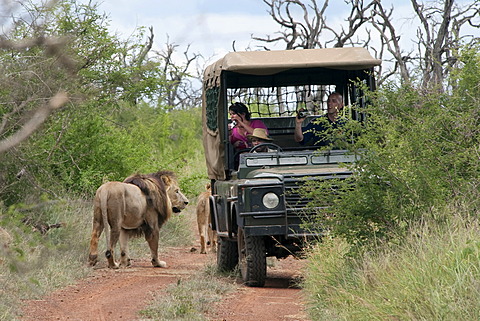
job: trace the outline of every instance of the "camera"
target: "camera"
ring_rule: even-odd
[[[238,123],[234,120],[229,124],[228,125],[229,130],[232,130],[237,124]]]
[[[298,112],[297,110],[297,116],[300,120],[300,118],[304,118],[308,116],[309,115],[308,111],[303,110],[299,110]]]

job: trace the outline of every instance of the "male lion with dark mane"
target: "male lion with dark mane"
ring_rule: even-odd
[[[109,268],[118,268],[119,266],[115,261],[114,255],[116,244],[120,239],[120,267],[129,266],[128,241],[130,236],[144,236],[150,248],[153,267],[166,267],[166,262],[158,260],[158,251],[159,231],[161,227],[169,218],[173,212],[179,212],[187,206],[188,200],[179,189],[177,179],[172,171],[160,171],[159,172],[145,175],[137,174],[128,177],[122,182],[108,182],[100,186],[97,191],[94,200],[93,230],[91,237],[89,255],[89,263],[93,266],[98,262],[98,242],[104,227],[105,230],[107,249],[105,254],[107,258]],[[107,233],[110,225],[111,232]]]

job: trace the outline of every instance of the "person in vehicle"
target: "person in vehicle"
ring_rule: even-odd
[[[238,102],[236,102],[229,107],[230,118],[232,122],[232,126],[230,136],[230,143],[234,146],[236,150],[239,150],[251,147],[248,140],[247,135],[252,134],[255,128],[264,128],[268,135],[268,130],[265,124],[260,120],[251,120],[251,114],[245,104]]]
[[[252,147],[259,146],[257,145],[268,143],[274,141],[268,135],[265,129],[263,128],[255,128],[252,134],[247,135],[247,137],[251,143]],[[262,146],[258,148],[253,152],[271,152],[275,150],[268,148],[268,146]]]
[[[339,112],[344,108],[343,98],[341,94],[337,92],[333,92],[328,96],[327,103],[327,114],[314,118],[304,127],[301,126],[306,117],[301,117],[297,116],[295,120],[295,128],[294,137],[295,141],[303,145],[326,146],[330,144],[332,140],[328,137],[332,129],[335,129],[344,125],[345,121],[339,118]]]

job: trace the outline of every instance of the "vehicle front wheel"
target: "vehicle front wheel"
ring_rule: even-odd
[[[223,237],[217,237],[217,270],[224,272],[228,272],[234,270],[238,263],[238,253],[237,246],[236,242],[235,242]]]
[[[265,242],[263,237],[253,236],[246,236],[242,228],[238,228],[238,262],[244,283],[248,286],[257,287],[262,287],[265,285],[266,273],[266,255]]]

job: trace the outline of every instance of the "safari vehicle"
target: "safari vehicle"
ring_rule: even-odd
[[[208,172],[212,188],[210,203],[212,226],[217,232],[217,267],[221,270],[233,270],[238,264],[245,284],[249,286],[264,286],[267,272],[266,257],[284,258],[301,253],[309,238],[318,237],[322,231],[311,231],[304,228],[303,220],[323,208],[306,206],[310,200],[302,198],[299,188],[308,180],[324,180],[347,177],[352,173],[340,164],[354,161],[355,157],[344,150],[320,150],[315,146],[302,146],[294,141],[295,118],[299,109],[308,110],[309,119],[326,113],[326,100],[329,93],[335,91],[343,94],[345,116],[362,122],[364,115],[359,111],[366,103],[362,90],[374,90],[373,68],[382,62],[373,58],[365,48],[332,48],[299,50],[231,52],[205,69],[203,84],[203,141]],[[261,119],[266,125],[273,142],[270,147],[276,151],[268,153],[251,150],[236,151],[229,140],[229,106],[235,102],[242,102],[248,106],[253,119]]]

